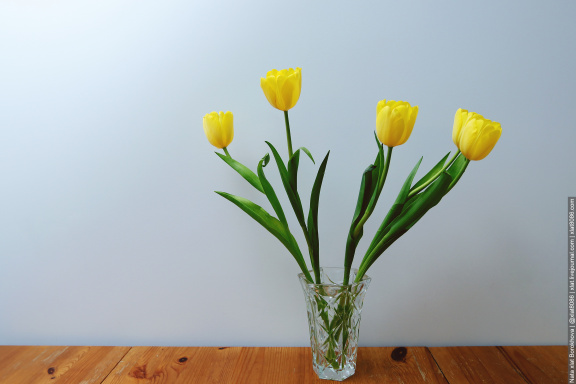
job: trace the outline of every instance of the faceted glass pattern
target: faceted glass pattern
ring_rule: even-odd
[[[315,371],[321,379],[341,381],[353,375],[355,371],[357,355],[357,348],[363,300],[371,280],[366,274],[360,282],[343,286],[344,268],[321,268],[321,284],[310,283],[303,274],[298,274],[305,296],[308,316],[313,365]],[[351,270],[350,281],[354,281],[358,270]]]

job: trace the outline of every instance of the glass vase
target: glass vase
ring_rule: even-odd
[[[357,273],[357,269],[352,269],[350,278],[351,284],[343,285],[344,275],[344,268],[321,268],[320,277],[320,284],[310,283],[302,273],[298,275],[305,295],[308,317],[313,366],[314,370],[320,379],[342,381],[351,376],[355,373],[361,312],[365,295],[371,279],[365,274],[360,282],[354,282]]]

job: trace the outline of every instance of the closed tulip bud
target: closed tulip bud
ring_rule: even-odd
[[[416,119],[418,112],[418,106],[411,107],[409,103],[403,101],[383,100],[377,103],[376,133],[379,139],[383,144],[389,147],[393,147],[404,144],[411,135]]]
[[[221,149],[227,147],[232,142],[234,134],[233,125],[233,113],[229,112],[213,112],[206,114],[203,118],[203,125],[204,131],[209,142],[214,146]]]
[[[486,157],[495,146],[501,135],[501,127],[500,123],[491,121],[476,113],[461,109],[458,109],[455,115],[453,130],[453,140],[455,144],[466,158],[470,160],[480,160]]]
[[[268,101],[273,107],[283,111],[287,111],[295,106],[299,98],[301,90],[301,68],[292,69],[291,68],[278,71],[274,69],[266,73],[266,78],[261,78],[261,87]]]

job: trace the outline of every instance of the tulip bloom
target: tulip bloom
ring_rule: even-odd
[[[234,134],[233,127],[233,113],[229,112],[213,112],[206,114],[203,118],[203,125],[204,131],[209,142],[214,146],[221,149],[225,148],[232,142]]]
[[[261,87],[269,103],[275,108],[283,111],[287,111],[295,106],[299,98],[301,90],[301,68],[291,69],[284,69],[280,71],[274,69],[266,73],[266,78],[261,78]]]
[[[393,147],[404,144],[408,139],[412,132],[418,112],[418,106],[411,107],[409,103],[403,101],[383,100],[377,103],[376,133],[379,139],[383,144],[389,147]]]
[[[455,115],[453,130],[453,140],[455,144],[466,158],[470,160],[480,160],[486,157],[495,146],[501,135],[501,127],[500,123],[491,121],[476,113],[461,109],[458,109]]]

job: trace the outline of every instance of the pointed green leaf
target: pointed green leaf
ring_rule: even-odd
[[[370,201],[372,198],[374,190],[377,186],[378,176],[378,167],[374,165],[369,165],[365,170],[362,177],[360,189],[357,204],[353,218],[353,225],[350,227],[355,227],[355,226],[366,210]]]
[[[308,279],[312,282],[312,279],[309,273],[301,252],[294,238],[286,226],[277,219],[272,216],[265,210],[263,208],[247,199],[229,194],[228,193],[216,191],[216,193],[230,201],[236,205],[260,224],[279,240],[288,250],[293,256]]]
[[[289,160],[287,166],[288,173],[291,187],[292,187],[293,191],[297,191],[297,176],[300,157],[300,150],[304,151],[310,158],[313,163],[315,163],[313,158],[309,150],[305,146],[297,149]]]
[[[463,155],[459,155],[452,165],[448,168],[447,172],[452,176],[453,180],[446,193],[448,193],[460,179],[464,173],[467,167],[471,160],[466,159]]]
[[[315,164],[314,158],[313,157],[311,153],[308,149],[304,147],[300,147],[298,150],[298,151],[301,150],[305,152],[314,164]]]
[[[270,148],[277,165],[281,178],[283,184],[287,194],[290,202],[295,212],[297,218],[300,224],[305,226],[304,215],[301,202],[297,192],[293,190],[290,181],[290,177],[281,157],[275,148],[270,142],[266,142]]]
[[[377,187],[379,174],[378,169],[375,165],[371,164],[366,169],[363,174],[360,187],[357,203],[353,218],[347,238],[344,266],[346,271],[348,271],[352,264],[356,248],[363,235],[363,226],[357,227],[358,223],[363,216],[372,198],[374,191]]]
[[[373,247],[386,235],[389,224],[401,213],[405,203],[408,195],[410,191],[410,187],[416,174],[423,159],[422,157],[414,167],[411,172],[408,176],[403,185],[399,193],[395,202],[392,206],[389,211],[375,235],[368,249],[367,255]]]
[[[273,208],[279,220],[287,227],[288,227],[287,221],[280,203],[275,192],[273,188],[266,178],[264,173],[263,168],[266,164],[270,158],[268,154],[259,162],[257,171],[259,176],[260,182],[269,201]]]
[[[447,191],[449,186],[452,181],[452,177],[447,173],[443,172],[436,181],[431,184],[425,191],[418,195],[418,197],[413,203],[406,207],[398,217],[390,224],[390,232],[400,229],[408,230],[431,208],[438,204]]]
[[[419,187],[427,182],[437,175],[436,174],[443,168],[443,167],[446,161],[446,160],[450,154],[450,152],[444,156],[434,167],[413,186],[412,186],[411,190],[413,190]]]
[[[288,168],[289,182],[291,187],[293,191],[297,191],[297,176],[300,156],[300,152],[298,149],[293,155],[288,162]]]
[[[383,147],[380,143],[378,146],[378,153],[374,165],[377,169],[377,179],[376,184],[373,189],[371,198],[365,212],[368,212],[368,216],[372,213],[379,198],[386,176],[384,172],[385,168],[385,161],[384,156]]]
[[[379,256],[394,242],[410,229],[417,222],[424,216],[426,212],[439,203],[442,198],[446,193],[449,186],[452,181],[452,177],[444,171],[427,189],[415,197],[411,203],[405,205],[402,211],[389,225],[385,231],[385,235],[379,239],[377,243],[371,245],[364,258],[359,269],[359,275],[363,275]]]
[[[265,193],[260,183],[258,176],[248,168],[242,164],[235,160],[230,157],[221,154],[217,152],[215,152],[219,157],[235,170],[247,181],[258,190],[263,193]]]
[[[319,268],[319,247],[318,224],[318,212],[320,192],[327,163],[330,152],[328,152],[320,166],[312,189],[310,201],[310,206],[308,218],[308,230],[309,236],[312,246],[314,264],[313,269]]]

